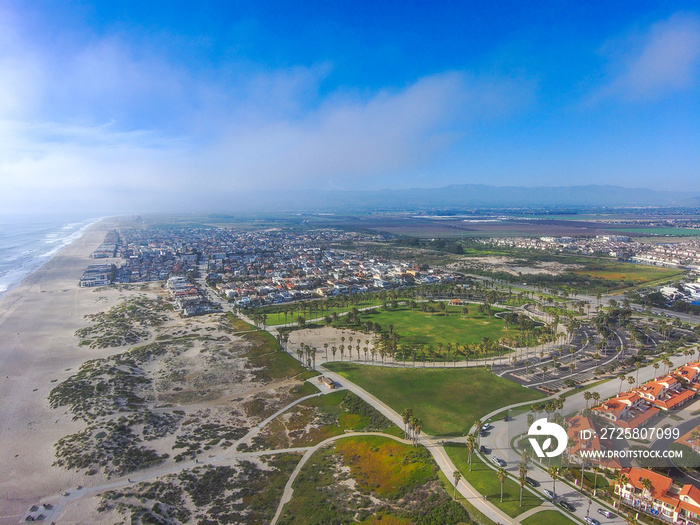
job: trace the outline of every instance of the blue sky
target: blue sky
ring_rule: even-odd
[[[57,209],[144,210],[225,208],[227,194],[270,188],[314,188],[335,189],[432,187],[455,183],[550,186],[600,183],[674,190],[700,190],[700,17],[696,2],[537,2],[471,2],[434,4],[397,2],[199,2],[45,2],[12,0],[0,4],[0,210]]]

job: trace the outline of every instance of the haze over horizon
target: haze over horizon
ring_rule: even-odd
[[[4,213],[86,210],[103,212],[220,210],[241,191],[290,190],[358,190],[437,188],[453,184],[538,187],[554,187],[599,184],[688,193],[700,192],[700,13],[695,2],[620,2],[613,5],[563,5],[553,1],[534,7],[515,2],[420,6],[411,4],[358,2],[349,6],[314,1],[294,6],[271,1],[233,6],[225,2],[78,3],[9,0],[0,9],[0,209]]]

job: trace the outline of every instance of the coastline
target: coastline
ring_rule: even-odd
[[[78,287],[78,281],[87,265],[91,263],[90,254],[103,240],[106,232],[120,220],[115,218],[102,218],[88,225],[80,236],[62,248],[0,299],[0,340],[2,344],[0,355],[0,443],[0,471],[3,475],[0,479],[0,523],[17,523],[29,506],[39,498],[85,482],[84,476],[52,466],[54,459],[54,445],[57,440],[85,426],[68,418],[63,410],[51,410],[46,397],[55,384],[66,379],[87,359],[102,357],[119,349],[101,352],[78,346],[73,332],[84,325],[84,315],[103,310],[119,300],[119,291]]]

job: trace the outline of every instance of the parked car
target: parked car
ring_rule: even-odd
[[[543,491],[546,497],[547,497],[552,500],[553,500],[556,498],[556,494],[553,492],[547,489],[544,489]]]
[[[492,427],[493,426],[489,423],[485,423],[482,428],[482,430],[487,431],[491,429]]]
[[[558,502],[559,505],[565,509],[570,512],[574,512],[575,510],[574,506],[566,501],[564,500],[562,500]]]
[[[615,515],[607,509],[600,508],[596,511],[600,514],[606,517],[607,518],[611,518],[615,517]]]
[[[483,445],[481,445],[479,449],[479,451],[483,454],[488,454],[490,451]]]
[[[532,487],[537,487],[541,484],[538,482],[530,477],[526,477],[526,483]]]
[[[508,464],[505,461],[495,456],[494,456],[491,458],[494,463],[500,467],[504,467]]]
[[[600,522],[597,520],[589,516],[585,516],[584,521],[589,525],[600,525]]]

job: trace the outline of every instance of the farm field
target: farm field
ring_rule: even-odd
[[[294,492],[292,499],[285,507],[279,523],[288,525],[295,524],[305,525],[355,522],[377,524],[439,523],[448,525],[468,522],[469,517],[466,511],[448,495],[435,472],[436,464],[425,448],[415,447],[377,436],[355,436],[342,439],[317,451],[303,467],[293,485]]]
[[[379,323],[384,331],[388,330],[389,325],[393,325],[393,332],[400,334],[400,344],[416,345],[459,344],[459,345],[480,343],[485,337],[495,342],[502,338],[514,338],[521,333],[516,329],[506,329],[504,321],[497,317],[477,313],[477,304],[468,304],[469,312],[465,318],[461,316],[461,307],[447,306],[446,311],[447,315],[440,313],[429,313],[402,307],[392,310],[372,311],[360,314],[361,324],[366,322]],[[501,311],[494,308],[493,314]]]
[[[424,423],[423,432],[429,435],[462,436],[468,431],[477,419],[501,407],[520,401],[528,401],[541,399],[545,395],[520,386],[510,381],[494,375],[483,368],[454,369],[390,368],[343,363],[330,363],[323,366],[348,379],[386,403],[399,414],[409,407]]]
[[[636,226],[624,227],[616,227],[608,228],[606,229],[615,230],[621,232],[627,232],[639,234],[646,234],[666,236],[666,235],[675,236],[700,236],[700,229],[688,228],[657,227],[634,227]]]
[[[520,484],[511,478],[507,479],[503,486],[503,502],[500,501],[501,485],[497,476],[497,471],[484,463],[477,453],[472,453],[472,469],[470,473],[469,464],[469,451],[464,443],[449,443],[444,446],[447,453],[464,478],[481,494],[487,497],[489,501],[511,517],[515,517],[522,513],[541,505],[542,500],[528,491],[523,490],[523,505],[520,507]]]

